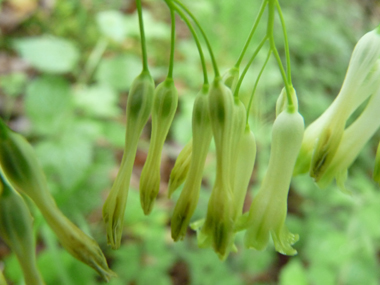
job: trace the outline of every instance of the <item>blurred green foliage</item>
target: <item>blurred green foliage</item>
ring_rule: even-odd
[[[131,284],[280,284],[285,285],[378,284],[379,277],[380,227],[380,196],[377,185],[369,179],[373,168],[375,145],[379,139],[379,133],[366,147],[350,170],[348,186],[352,191],[352,197],[343,194],[334,186],[320,191],[309,177],[295,177],[289,199],[289,229],[300,234],[300,240],[295,246],[299,256],[290,258],[275,253],[273,246],[262,252],[250,251],[242,248],[242,235],[237,235],[239,252],[231,255],[223,264],[211,250],[198,249],[194,233],[190,231],[183,242],[175,243],[170,238],[170,214],[178,194],[169,202],[164,188],[152,215],[145,217],[140,207],[137,183],[148,144],[148,127],[140,143],[125,215],[125,232],[120,250],[112,252],[106,245],[105,231],[101,217],[101,207],[116,175],[124,142],[125,108],[126,96],[132,81],[141,70],[139,36],[134,1],[84,1],[51,1],[51,5],[37,7],[11,29],[3,29],[0,42],[0,54],[11,60],[20,59],[28,64],[26,68],[9,68],[0,74],[0,115],[17,131],[21,132],[32,142],[58,205],[67,216],[98,241],[105,252],[111,267],[120,276],[108,283],[112,285]],[[339,91],[352,49],[360,36],[378,24],[360,1],[338,0],[281,1],[289,36],[294,84],[300,99],[300,111],[308,124],[320,115]],[[256,16],[260,1],[183,0],[199,19],[209,37],[221,68],[225,70],[235,63]],[[180,95],[179,109],[167,143],[164,149],[163,182],[165,188],[170,169],[179,150],[190,138],[192,102],[202,83],[201,70],[196,48],[184,24],[178,20],[174,76]],[[47,284],[96,284],[100,282],[94,272],[68,255],[61,247],[37,210],[33,209],[39,268]],[[281,79],[274,61],[270,61],[259,85],[252,110],[251,124],[258,142],[257,160],[253,177],[251,194],[257,190],[266,168],[269,155],[270,131],[274,116],[274,104],[282,87]],[[143,1],[149,61],[153,75],[157,83],[165,77],[169,56],[170,32],[170,16],[163,1]],[[215,155],[211,152],[205,168],[204,184],[194,220],[204,216],[214,177]],[[10,284],[22,284],[22,275],[14,255],[7,250],[0,252],[0,263]],[[266,55],[261,52],[243,84],[241,95],[244,102],[248,100],[256,77]],[[262,39],[266,26],[261,24],[250,50]],[[373,11],[378,11],[380,6],[373,1]],[[13,1],[0,1],[4,7]]]

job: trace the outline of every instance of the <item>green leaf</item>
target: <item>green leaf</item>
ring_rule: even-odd
[[[27,75],[24,73],[19,72],[15,72],[10,74],[1,76],[0,79],[0,87],[4,92],[7,96],[15,97],[21,94],[24,88],[27,81]]]
[[[47,173],[58,175],[59,183],[65,188],[71,188],[82,179],[86,176],[86,172],[92,163],[93,159],[93,147],[90,141],[78,134],[66,134],[56,141],[44,141],[36,145],[36,152]]]
[[[97,72],[95,76],[97,81],[102,85],[107,85],[116,89],[120,91],[125,91],[129,89],[133,80],[141,73],[142,67],[140,58],[135,56],[127,55],[120,55],[112,58],[108,58],[103,60],[98,67]]]
[[[112,122],[105,122],[104,125],[104,135],[106,140],[112,144],[112,145],[121,149],[124,148],[125,142],[125,128],[126,130],[125,124],[118,122],[110,121]]]
[[[14,47],[24,60],[31,64],[35,68],[42,72],[59,73],[65,73],[73,70],[77,63],[79,58],[79,52],[75,45],[72,42],[65,39],[51,36],[40,36],[36,37],[32,37],[15,40]]]
[[[54,76],[43,76],[33,81],[27,86],[25,104],[26,113],[31,120],[33,125],[38,132],[45,134],[58,132],[66,122],[69,109],[71,105],[71,100],[70,87],[68,82],[62,78]]]
[[[281,271],[280,276],[280,285],[307,285],[308,283],[306,273],[304,268],[300,260],[298,259],[294,259],[288,263]]]
[[[115,10],[105,11],[101,12],[96,15],[96,20],[99,28],[102,34],[107,37],[117,42],[122,42],[125,38],[127,34],[127,28],[125,19],[124,15],[120,12]]]
[[[118,95],[113,89],[108,86],[99,84],[92,86],[80,86],[75,90],[74,95],[74,102],[77,107],[82,110],[89,115],[93,115],[101,117],[114,117],[120,114],[120,110],[117,105],[118,103]]]

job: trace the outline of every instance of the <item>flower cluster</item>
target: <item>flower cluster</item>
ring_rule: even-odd
[[[295,175],[308,172],[321,188],[325,187],[335,178],[341,190],[346,191],[344,184],[347,177],[347,169],[354,161],[365,144],[370,139],[380,126],[380,121],[376,119],[380,105],[380,32],[379,28],[364,35],[358,42],[352,54],[346,76],[338,96],[322,115],[307,127],[294,171]],[[351,125],[347,126],[347,121],[352,113],[369,98],[366,106],[359,116]]]

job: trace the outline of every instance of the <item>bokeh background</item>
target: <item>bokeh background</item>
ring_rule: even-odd
[[[334,184],[321,191],[307,175],[294,178],[290,189],[288,223],[290,230],[300,234],[300,240],[295,246],[299,255],[290,258],[276,253],[272,244],[262,253],[242,247],[242,233],[237,236],[238,251],[222,263],[210,249],[198,249],[195,234],[190,228],[184,241],[175,243],[170,238],[170,217],[178,192],[170,201],[167,197],[167,182],[177,155],[190,138],[192,103],[202,84],[202,72],[196,47],[184,23],[177,17],[177,37],[174,72],[174,79],[179,92],[179,107],[163,151],[161,189],[153,212],[146,218],[140,208],[138,189],[139,178],[149,145],[150,125],[146,126],[139,144],[125,216],[125,228],[121,248],[113,252],[106,244],[106,236],[101,214],[102,206],[118,170],[124,144],[126,98],[132,81],[141,71],[141,55],[135,2],[131,0],[42,0],[0,0],[0,116],[12,129],[21,133],[31,142],[47,176],[50,188],[60,209],[82,229],[98,241],[105,253],[111,268],[119,275],[108,284],[196,284],[280,284],[284,285],[321,284],[380,284],[380,190],[371,178],[379,133],[367,144],[349,171],[347,188],[353,192],[351,196],[341,193]],[[353,47],[358,39],[380,23],[380,0],[286,0],[281,2],[288,31],[291,54],[293,83],[299,97],[300,111],[308,125],[322,113],[339,92]],[[203,25],[212,45],[221,71],[225,71],[235,63],[256,16],[260,2],[255,0],[224,1],[216,0],[183,0]],[[33,214],[39,268],[47,284],[77,285],[102,283],[94,271],[73,258],[62,248],[36,208],[30,204]],[[247,209],[268,165],[271,127],[274,119],[275,102],[282,88],[282,81],[275,62],[271,59],[264,73],[254,100],[250,120],[258,145],[257,159],[246,201]],[[170,15],[163,0],[145,0],[143,6],[150,69],[157,84],[165,78],[168,66],[170,38]],[[200,200],[192,221],[204,217],[215,174],[215,154],[212,146],[206,164]],[[10,284],[24,284],[16,258],[0,239],[0,267]],[[266,56],[265,50],[259,54],[244,80],[240,95],[244,103],[248,101],[258,72]],[[265,34],[265,15],[242,66]],[[280,53],[284,52],[280,27],[277,20],[275,32]],[[209,76],[212,80],[211,64],[208,59]]]

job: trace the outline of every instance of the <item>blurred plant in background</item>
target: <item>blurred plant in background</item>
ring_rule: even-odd
[[[241,249],[222,263],[210,249],[198,249],[194,232],[189,230],[184,242],[175,243],[171,240],[169,222],[174,203],[180,195],[174,192],[172,201],[168,200],[166,192],[170,171],[179,152],[191,137],[191,116],[194,99],[202,83],[202,73],[195,46],[183,22],[178,19],[175,61],[175,82],[179,96],[179,106],[163,152],[161,168],[161,188],[156,205],[149,217],[145,217],[139,203],[138,180],[147,154],[150,128],[149,122],[139,142],[126,210],[124,230],[120,250],[112,251],[107,247],[101,209],[120,165],[124,143],[126,98],[133,80],[141,71],[140,43],[135,1],[75,1],[2,0],[0,6],[0,115],[12,129],[26,136],[34,147],[58,206],[65,215],[100,244],[112,269],[119,275],[108,284],[377,284],[379,279],[380,219],[378,186],[371,179],[377,145],[380,137],[378,132],[364,148],[351,168],[346,186],[352,193],[351,197],[343,195],[334,184],[323,190],[314,185],[309,177],[300,176],[293,179],[288,202],[288,227],[301,236],[295,247],[299,255],[291,258],[277,254],[273,249],[261,252]],[[293,82],[299,96],[299,110],[308,125],[322,113],[337,95],[353,48],[359,38],[378,24],[380,17],[380,5],[377,1],[321,0],[300,1],[292,0],[281,3],[288,30],[293,72]],[[222,71],[233,65],[245,41],[261,1],[251,1],[183,0],[198,18],[210,40]],[[92,270],[71,257],[60,245],[40,213],[29,203],[34,219],[34,230],[37,246],[37,265],[46,284],[95,284],[101,282]],[[269,60],[252,106],[250,123],[257,140],[257,159],[245,207],[247,211],[264,175],[269,157],[270,131],[275,116],[274,107],[282,82],[274,60]],[[170,30],[170,15],[163,1],[143,1],[145,31],[148,44],[148,59],[151,73],[156,82],[164,81],[169,60]],[[213,145],[206,161],[200,198],[192,222],[205,216],[215,172],[215,149]],[[24,284],[16,255],[0,242],[0,268],[9,284]],[[247,104],[259,67],[254,65],[247,75],[240,90],[242,100]],[[258,29],[254,44],[264,36],[266,26],[262,25]],[[243,245],[243,237],[239,232],[235,244],[240,249]],[[258,53],[258,62],[264,62],[266,54]]]

